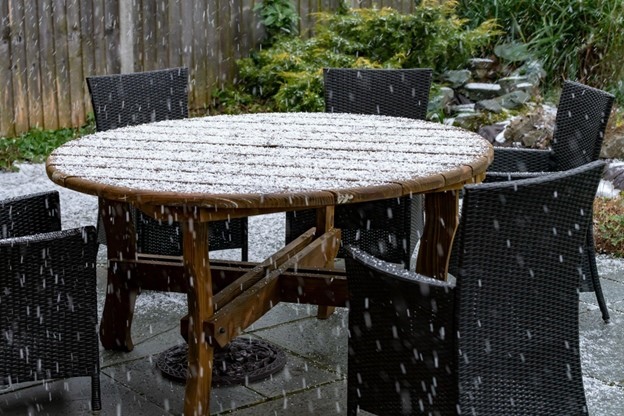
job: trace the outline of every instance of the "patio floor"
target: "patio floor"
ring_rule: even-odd
[[[346,413],[347,310],[341,307],[327,320],[315,319],[316,308],[306,305],[280,304],[249,328],[246,335],[266,340],[283,348],[287,356],[286,367],[266,380],[242,386],[213,388],[210,411],[214,414],[256,415],[338,415]],[[160,352],[183,341],[179,333],[179,318],[186,314],[186,300],[184,295],[147,292],[138,297],[133,325],[134,350],[128,354],[101,350],[102,415],[179,415],[183,408],[184,385],[163,377],[155,366],[155,358]],[[603,289],[611,314],[611,324],[604,325],[593,293],[581,293],[580,313],[581,349],[586,394],[590,416],[621,416],[624,403],[624,261],[599,255],[598,264]],[[45,384],[23,385],[0,392],[0,415],[90,415],[90,378],[74,378]],[[283,218],[278,215],[250,218],[250,260],[257,261],[277,250],[283,237]],[[64,228],[95,222],[88,213],[95,213],[95,199],[60,189]],[[35,166],[31,177],[25,177],[23,183],[33,192],[56,187],[46,178],[39,182],[34,177],[42,177],[42,168]],[[98,268],[100,309],[103,303],[105,280],[105,260],[101,249]],[[237,258],[238,253],[223,252],[218,257]],[[8,176],[0,177],[0,183],[7,184]],[[77,198],[92,206],[81,205]]]
[[[247,335],[268,341],[284,349],[287,355],[286,367],[267,380],[242,386],[212,388],[211,413],[246,415],[316,415],[345,414],[346,398],[345,376],[347,351],[346,309],[340,307],[327,321],[314,318],[315,307],[291,304],[280,304],[249,328]],[[181,414],[183,407],[184,385],[163,377],[154,362],[158,353],[183,341],[179,333],[179,320],[186,312],[184,295],[147,292],[139,296],[133,326],[134,350],[128,354],[101,350],[102,415],[162,415]],[[603,286],[612,317],[612,324],[603,324],[593,293],[581,294],[580,314],[581,346],[586,393],[590,415],[621,415],[624,408],[624,293],[624,261],[601,257],[599,263]],[[0,394],[0,415],[83,415],[89,413],[90,382],[89,378],[74,378],[41,385],[23,386]],[[105,281],[104,265],[99,267],[100,297],[102,301]]]

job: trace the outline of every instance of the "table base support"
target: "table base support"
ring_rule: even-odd
[[[240,337],[234,339],[224,348],[214,350],[214,358],[212,380],[212,385],[217,386],[241,384],[245,385],[251,382],[262,380],[283,369],[286,362],[286,356],[283,350],[272,344],[260,340]],[[184,343],[170,348],[159,354],[156,360],[156,365],[166,377],[182,383],[186,382],[188,370],[188,345]]]

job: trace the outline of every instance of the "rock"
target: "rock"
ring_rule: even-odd
[[[436,112],[442,110],[446,111],[455,99],[455,94],[453,88],[443,87],[442,86],[436,94],[432,96],[428,104],[428,112]]]
[[[455,113],[473,113],[476,111],[475,108],[475,103],[467,103],[469,104],[464,104],[450,105],[449,110]]]
[[[501,78],[496,82],[500,85],[503,92],[508,93],[516,90],[518,87],[520,85],[528,83],[528,77],[524,76],[513,76]]]
[[[514,72],[514,76],[526,76],[531,84],[538,86],[544,78],[546,74],[541,64],[537,61],[528,61]]]
[[[537,86],[529,82],[525,82],[527,83],[522,83],[517,85],[516,88],[517,91],[522,91],[532,96],[536,94],[537,92]]]
[[[497,98],[496,99],[503,108],[508,109],[516,109],[522,106],[530,100],[531,96],[525,92],[520,90],[516,90]]]
[[[478,110],[483,110],[492,112],[496,113],[500,113],[503,112],[503,108],[498,99],[499,98],[495,98],[493,99],[489,99],[478,101],[475,105],[475,109]]]
[[[497,124],[484,126],[479,129],[477,133],[486,139],[491,143],[494,143],[496,139],[499,135],[505,128],[507,124],[501,123]]]
[[[470,99],[474,101],[479,101],[494,98],[500,95],[501,91],[501,88],[499,84],[485,83],[466,83],[462,89],[463,93]]]
[[[522,91],[513,91],[513,92],[491,99],[478,101],[475,108],[479,110],[484,110],[496,113],[500,113],[507,109],[507,110],[516,109],[524,105],[531,97],[526,93]]]
[[[507,144],[521,143],[523,147],[545,149],[549,147],[553,132],[555,123],[555,115],[550,112],[546,111],[541,107],[537,107],[534,111],[526,115],[517,117],[511,120],[505,131],[504,137]]]
[[[488,80],[494,73],[494,66],[495,62],[491,59],[483,58],[474,58],[469,61],[469,63],[472,69],[473,76],[476,80],[481,81]]]
[[[607,128],[601,149],[600,156],[601,158],[612,159],[624,159],[624,127],[620,127],[622,128],[608,129]]]
[[[469,64],[472,69],[482,69],[489,70],[493,68],[495,62],[491,59],[487,58],[473,58],[469,60]]]
[[[472,131],[475,131],[474,126],[479,124],[482,119],[483,115],[477,112],[473,113],[461,113],[456,116],[453,121],[452,125]]]
[[[612,182],[613,187],[619,190],[624,190],[624,163],[609,163],[603,175],[604,179]]]
[[[470,81],[472,75],[469,70],[448,70],[441,75],[441,79],[449,84],[451,88],[458,88],[462,86]]]

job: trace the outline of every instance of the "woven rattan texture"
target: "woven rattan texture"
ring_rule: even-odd
[[[369,69],[325,68],[324,73],[325,101],[326,111],[365,114],[375,114],[425,120],[432,77],[432,69]],[[387,261],[409,265],[411,255],[424,227],[422,196],[418,195],[411,197],[404,197],[398,200],[384,200],[365,203],[336,206],[335,225],[342,230],[342,245],[354,244],[364,248],[369,252]],[[313,209],[286,213],[286,243],[290,242],[315,224],[315,213]],[[340,250],[339,256],[344,257],[344,251]]]
[[[558,105],[552,144],[552,150],[521,149],[514,149],[495,147],[494,160],[488,169],[488,176],[493,172],[558,171],[574,168],[598,159],[607,123],[614,100],[614,96],[606,92],[572,81],[565,81]]]
[[[174,68],[168,69],[135,73],[88,77],[87,81],[95,114],[97,131],[104,131],[120,127],[174,119],[183,119],[188,117],[188,68]],[[161,255],[181,255],[182,238],[179,223],[168,224],[151,218],[134,209],[133,216],[137,234],[137,252]],[[247,261],[247,218],[229,220],[210,223],[210,250],[242,249],[241,258]],[[98,222],[99,229],[98,239],[101,244],[107,244],[102,221],[100,216]]]
[[[590,209],[604,166],[604,162],[595,162],[573,170],[521,181],[471,186],[466,187],[460,228],[461,238],[455,248],[459,266],[456,285],[436,281],[371,260],[369,255],[359,251],[360,260],[346,259],[350,298],[349,322],[348,414],[354,414],[356,406],[380,415],[404,414],[463,414],[506,415],[581,415],[587,412],[580,364],[578,321],[578,288],[581,253],[591,221]],[[407,311],[412,320],[413,329],[405,324]]]
[[[436,414],[448,415],[453,413],[457,401],[456,360],[451,330],[453,321],[454,305],[452,286],[445,282],[432,282],[431,286],[395,277],[396,268],[376,261],[372,256],[361,251],[351,251],[358,254],[358,262],[348,253],[345,259],[349,284],[348,397],[347,415],[355,415],[358,408],[380,415]]]
[[[8,199],[0,201],[0,238],[4,238],[24,236],[39,233],[58,231],[61,229],[61,219],[59,195],[56,191],[32,194]]]
[[[614,96],[601,90],[596,89],[571,81],[565,81],[558,107],[552,145],[555,170],[567,170],[598,159],[606,127],[614,100]]]
[[[87,82],[91,97],[98,132],[131,125],[135,125],[170,119],[180,119],[188,117],[188,95],[187,90],[188,68],[175,68],[171,69],[134,73],[87,77]]]
[[[140,212],[137,212],[137,251],[140,253],[176,256],[182,255],[182,231],[179,223],[175,222],[171,224],[155,220]],[[210,223],[209,232],[209,250],[241,249],[241,257],[243,261],[247,260],[248,251],[247,224],[247,218],[226,221],[216,221]]]
[[[97,330],[96,261],[97,244],[95,227],[87,227],[0,240],[0,277],[3,289],[0,295],[0,324],[3,335],[0,340],[0,385],[8,385],[30,381],[83,376],[90,376],[92,381],[92,408],[96,410],[101,407],[99,376],[99,340]]]
[[[614,100],[614,96],[603,91],[572,81],[565,81],[558,106],[552,146],[552,150],[495,148],[494,159],[488,170],[485,182],[521,179],[527,177],[527,172],[545,172],[560,171],[574,168],[598,159],[606,127]],[[593,232],[588,229],[587,243],[584,249],[585,257],[582,267],[583,272],[580,289],[585,292],[594,291],[605,323],[609,321],[610,317],[602,291],[596,265]]]

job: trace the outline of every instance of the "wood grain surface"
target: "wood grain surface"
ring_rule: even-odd
[[[55,150],[47,160],[47,173],[55,183],[74,190],[143,206],[194,207],[234,210],[256,209],[285,210],[374,200],[459,187],[484,173],[493,156],[491,145],[477,134],[441,124],[403,118],[363,115],[320,113],[271,113],[194,118],[146,124],[97,133],[70,142]]]

